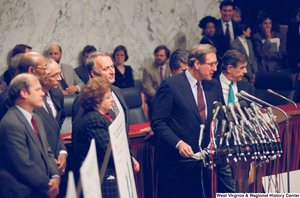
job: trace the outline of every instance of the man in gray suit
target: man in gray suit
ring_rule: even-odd
[[[156,90],[164,79],[170,76],[171,72],[170,68],[169,67],[166,63],[166,62],[169,58],[170,54],[170,51],[166,46],[162,45],[155,48],[154,53],[155,58],[155,62],[145,67],[143,71],[143,84],[144,92],[146,97],[146,101],[148,105],[149,109],[149,115],[151,119],[152,114],[153,104],[153,100]]]
[[[235,31],[237,35],[237,37],[231,44],[231,49],[234,49],[246,55],[247,59],[248,59],[246,69],[247,69],[247,73],[245,73],[244,77],[253,84],[255,78],[255,74],[258,70],[257,62],[256,61],[251,40],[247,39],[251,36],[251,31],[250,26],[242,22],[240,22],[236,27]]]
[[[54,197],[58,194],[60,181],[59,174],[54,158],[54,156],[48,143],[44,127],[41,119],[37,114],[33,113],[34,109],[42,107],[44,93],[38,79],[31,74],[20,74],[12,80],[8,90],[8,94],[10,99],[14,104],[6,114],[0,123],[0,160],[2,169],[6,170],[15,177],[19,184],[20,197],[29,198]]]
[[[60,46],[53,44],[55,45],[51,45],[48,50],[48,56],[54,59],[59,65],[59,67],[62,71],[62,76],[61,74],[62,79],[59,85],[64,95],[75,94],[73,93],[80,92],[84,85],[85,85],[83,81],[79,78],[74,69],[71,65],[62,63],[60,63],[61,58],[63,54]]]

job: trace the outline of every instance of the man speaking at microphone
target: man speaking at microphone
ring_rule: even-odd
[[[197,161],[182,162],[182,160],[186,160],[191,158],[193,154],[199,152],[199,146],[198,142],[200,133],[200,125],[205,123],[205,128],[201,148],[207,147],[210,139],[210,125],[213,115],[213,101],[221,101],[221,88],[217,81],[211,78],[217,69],[216,49],[210,45],[202,45],[200,44],[193,47],[190,51],[188,57],[188,68],[182,73],[168,78],[162,82],[155,95],[153,113],[151,123],[151,127],[154,133],[158,135],[158,142],[155,159],[155,164],[158,170],[158,198],[163,197],[169,197],[176,198],[187,197],[191,198],[196,197],[203,197],[204,192],[207,197],[211,197],[210,183],[208,174],[206,169],[201,168],[201,163]],[[201,182],[203,180],[204,189],[203,191]],[[220,113],[219,120],[223,117]]]
[[[236,50],[228,50],[224,55],[222,61],[221,70],[221,74],[216,78],[219,82],[221,86],[222,104],[227,106],[227,104],[232,103],[238,102],[238,99],[235,94],[243,90],[251,94],[253,89],[251,84],[247,81],[243,81],[244,74],[248,72],[246,68],[247,64],[247,59],[245,55]],[[217,192],[224,193],[232,193],[236,192],[236,181],[232,177],[232,171],[230,166],[221,164],[217,166]]]

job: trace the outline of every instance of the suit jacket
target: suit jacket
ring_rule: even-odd
[[[89,75],[89,74],[85,66],[86,65],[81,65],[83,66],[80,66],[76,68],[75,67],[75,71],[79,78],[86,84],[90,78]]]
[[[80,89],[81,91],[85,84],[84,83],[77,75],[74,69],[71,65],[61,63],[61,69],[63,73],[64,79],[66,82],[68,86],[73,85],[77,86],[76,85],[80,87]],[[60,82],[59,85],[59,86],[62,90],[63,88],[63,87]]]
[[[166,176],[172,179],[180,178],[200,162],[178,162],[181,160],[188,159],[181,156],[176,148],[176,144],[181,140],[189,144],[195,153],[199,152],[199,147],[198,143],[200,131],[200,126],[203,122],[201,118],[188,80],[185,72],[168,78],[162,82],[155,95],[155,101],[151,124],[151,127],[154,133],[158,135],[158,143],[156,153],[156,165],[159,171]],[[212,111],[214,107],[213,102],[216,101],[221,101],[221,89],[219,84],[214,78],[210,81],[203,80],[202,83],[205,94],[207,105],[207,118],[205,122],[205,129],[202,143],[202,147],[207,147],[210,137],[210,125],[213,116]],[[223,115],[219,115],[219,120],[223,119]]]
[[[284,36],[280,33],[273,32],[273,38],[278,38],[280,39],[280,43],[278,52],[269,51],[271,47],[271,42],[266,40],[263,44],[262,40],[265,39],[262,33],[261,34],[260,32],[253,35],[253,44],[256,55],[258,59],[258,69],[261,71],[268,71],[266,67],[266,65],[268,65],[269,71],[275,71],[279,69],[282,69],[285,63],[285,58],[287,57],[287,53],[286,49]]]
[[[83,113],[78,126],[77,137],[74,142],[79,148],[75,154],[81,162],[83,162],[89,150],[91,140],[95,139],[96,148],[97,152],[97,157],[99,170],[100,172],[103,162],[109,141],[110,141],[108,128],[111,123],[106,117],[99,112],[95,110],[85,110]],[[101,185],[102,197],[118,197],[118,189],[116,180],[116,175],[113,157],[111,154],[109,160],[103,181]],[[112,174],[115,178],[114,180],[106,180]]]
[[[25,117],[15,105],[9,109],[0,124],[0,152],[1,150],[0,160],[2,168],[7,171],[15,177],[19,184],[20,197],[37,197],[35,198],[45,197],[48,190],[48,183],[53,175],[59,175],[56,163],[55,162],[53,154],[48,143],[42,121],[38,115],[34,114],[36,120],[41,142],[38,139],[33,129],[28,122]]]
[[[8,88],[7,86],[3,92],[1,92],[0,97],[0,122],[2,119],[5,115],[10,107],[13,105],[8,96]]]
[[[154,97],[156,90],[161,83],[160,73],[158,67],[159,66],[155,63],[152,64],[147,66],[146,66],[143,71],[143,84],[144,92],[147,97]],[[169,77],[171,73],[171,71],[168,64],[166,64],[165,78]]]
[[[217,24],[215,28],[216,30],[215,29],[215,34],[213,38],[217,42],[217,46],[218,46],[220,51],[220,55],[223,56],[226,51],[229,50],[230,46],[226,46],[226,41],[224,33],[222,27],[222,23],[220,18],[217,22]],[[233,28],[233,32],[236,27],[237,22],[232,21]],[[234,40],[236,37],[236,35],[234,31]]]
[[[61,138],[60,133],[61,126],[65,118],[64,105],[64,97],[60,89],[56,88],[49,91],[50,93],[51,98],[54,104],[57,111],[57,114],[56,119],[48,113],[44,107],[39,107],[41,108],[34,109],[34,112],[40,116],[43,122],[46,132],[48,141],[51,148],[54,154],[55,158],[57,158],[61,150],[66,150],[66,148]]]
[[[286,38],[286,49],[288,53],[289,57],[289,66],[295,68],[295,67],[298,68],[298,64],[297,64],[300,58],[300,37],[299,30],[300,22],[296,22],[298,23],[293,23],[289,24],[287,33]]]
[[[249,57],[247,54],[245,49],[243,45],[239,39],[238,36],[231,44],[231,49],[233,49],[237,50],[242,53],[246,55],[248,59],[247,66],[246,65],[247,73],[243,76],[249,80],[252,79],[254,73],[255,74],[258,70],[257,64],[253,49],[252,42],[248,39],[246,39],[249,51]]]
[[[80,98],[80,95],[78,95],[75,99],[72,105],[72,133],[77,134],[78,126],[79,122],[84,111],[84,110],[81,106],[79,98]],[[123,108],[123,110],[125,114],[125,121],[127,134],[128,136],[129,128],[129,110],[126,104],[125,100],[122,95],[121,91],[119,88],[112,85],[112,90],[115,94],[119,100]],[[135,152],[131,149],[130,151],[132,156],[134,156],[136,159],[136,155]],[[77,146],[78,145],[74,144],[73,143],[73,147],[76,152]],[[72,137],[72,142],[74,137],[75,138],[76,138],[74,134]]]
[[[243,90],[248,93],[252,95],[253,95],[253,88],[251,84],[249,82],[245,81],[241,80],[243,81],[238,81],[237,84],[238,92],[242,91]],[[222,87],[221,88],[221,95],[222,99],[221,101],[223,105],[228,105],[226,104],[225,103]],[[219,76],[215,78],[219,83],[221,87],[220,76]],[[239,101],[241,101],[240,98]]]

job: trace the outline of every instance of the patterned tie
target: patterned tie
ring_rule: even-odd
[[[163,67],[160,67],[160,73],[161,83],[164,79],[163,70]]]
[[[228,103],[226,104],[232,103],[236,102],[235,101],[234,93],[232,88],[233,84],[233,83],[232,81],[229,85],[229,90],[228,99]]]
[[[201,118],[203,122],[204,125],[205,123],[206,118],[205,109],[205,105],[204,101],[203,94],[199,81],[198,81],[196,85],[197,85],[197,92],[198,106],[198,110]]]
[[[228,49],[230,46],[230,34],[229,25],[230,24],[226,23],[226,30],[225,35],[226,45]]]
[[[113,103],[113,110],[115,114],[116,118],[119,113],[119,110],[114,100]]]
[[[34,116],[32,114],[32,117],[31,122],[34,129],[36,135],[42,147],[43,147],[43,146],[41,142],[40,136],[39,135],[37,126],[36,121]]]
[[[43,98],[44,103],[49,114],[53,117],[54,117],[53,112],[48,102],[47,101],[48,93],[45,93],[45,96]]]

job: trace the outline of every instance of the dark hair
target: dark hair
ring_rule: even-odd
[[[188,62],[187,62],[189,67],[193,67],[195,61],[199,61],[201,63],[199,64],[204,64],[206,60],[206,55],[211,52],[216,53],[216,51],[217,51],[215,47],[209,44],[197,44],[199,45],[195,45],[190,51],[188,57]]]
[[[175,69],[176,67],[176,70],[180,68],[181,67],[180,63],[185,63],[187,64],[188,57],[189,51],[185,49],[178,49],[172,53],[170,57],[170,63],[169,65],[172,72],[174,67]]]
[[[219,7],[220,9],[220,11],[223,7],[224,6],[232,6],[234,11],[235,9],[235,3],[233,1],[229,0],[225,0],[221,2]]]
[[[82,52],[82,56],[86,55],[85,54],[85,53],[89,53],[95,51],[97,51],[95,47],[91,45],[86,45],[88,46],[85,46]]]
[[[156,47],[154,51],[154,55],[160,51],[160,50],[164,49],[165,51],[165,53],[167,57],[168,60],[170,55],[170,51],[165,45],[161,45],[157,47]]]
[[[125,46],[121,45],[117,46],[114,50],[114,51],[112,55],[113,60],[115,61],[115,55],[117,52],[122,50],[124,52],[125,56],[125,61],[124,62],[128,60],[129,57],[128,56],[127,50]]]
[[[245,23],[242,21],[241,21],[238,23],[237,24],[235,28],[235,32],[237,36],[239,36],[243,35],[243,31],[247,31],[247,30],[250,26],[249,24]]]
[[[266,20],[269,18],[272,22],[272,20],[271,15],[267,13],[262,13],[261,15],[260,13],[258,20],[259,24],[261,24]]]
[[[10,63],[8,69],[9,73],[11,77],[12,78],[13,78],[19,73],[18,69],[18,65],[23,54],[24,53],[18,53],[18,54],[12,57],[10,61]]]
[[[13,57],[18,54],[21,53],[25,53],[26,48],[30,49],[31,51],[32,47],[29,46],[24,44],[19,44],[17,45],[13,48],[12,57]]]
[[[111,85],[107,78],[99,76],[100,77],[97,77],[91,78],[83,88],[81,92],[80,99],[81,107],[82,105],[83,109],[88,110],[96,109],[97,111],[97,105],[101,103],[105,94],[111,87]]]
[[[245,54],[243,54],[237,50],[227,50],[222,59],[222,63],[221,70],[227,70],[227,66],[230,65],[232,65],[234,69],[235,68],[237,67],[239,62],[247,62],[247,58]]]
[[[209,16],[205,16],[207,17],[202,18],[199,23],[198,26],[203,29],[205,29],[207,24],[207,23],[211,22],[214,23],[215,27],[217,24],[217,19],[215,17]]]
[[[24,73],[16,76],[11,82],[8,88],[8,95],[9,97],[12,102],[15,102],[16,99],[20,98],[20,94],[21,90],[25,89],[30,95],[29,86],[30,88],[30,79],[29,81],[30,76],[34,76],[32,77],[37,78],[34,75],[26,73]]]

